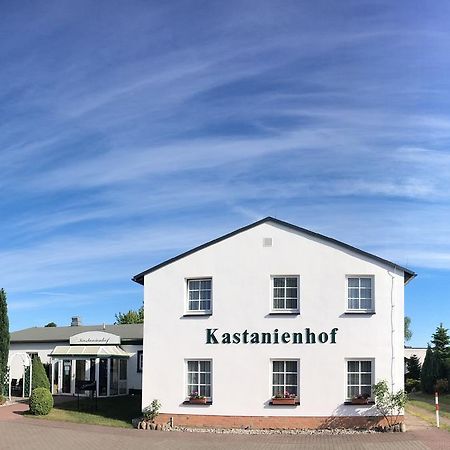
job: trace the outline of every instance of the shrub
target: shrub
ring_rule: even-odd
[[[29,405],[30,412],[35,415],[47,415],[51,410],[53,406],[53,398],[49,390],[42,387],[38,387],[33,390],[30,398]]]
[[[408,399],[403,390],[400,390],[396,393],[390,392],[386,381],[382,380],[373,386],[373,393],[375,397],[376,407],[378,410],[384,417],[390,429],[399,423],[399,415],[402,413]]]
[[[147,420],[154,421],[155,418],[159,415],[159,411],[161,407],[161,406],[160,402],[156,399],[154,399],[151,404],[151,405],[144,408],[143,411],[143,417]]]
[[[405,382],[405,391],[408,393],[412,392],[416,392],[420,391],[421,387],[421,385],[420,380],[412,379],[407,378]]]
[[[1,395],[0,396],[0,405],[3,405],[6,401],[5,397]]]
[[[39,357],[35,357],[32,362],[32,389],[41,388],[45,388],[50,391],[50,383],[47,376],[45,369]]]
[[[447,379],[439,379],[436,381],[435,390],[440,394],[444,394],[448,392],[449,384]]]

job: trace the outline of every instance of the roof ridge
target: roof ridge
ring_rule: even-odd
[[[417,275],[416,273],[391,261],[385,259],[357,248],[338,240],[306,229],[270,216],[266,217],[207,242],[182,253],[177,255],[133,276],[132,281],[142,285],[144,284],[144,276],[189,255],[227,239],[241,233],[249,230],[264,223],[271,222],[321,240],[328,242],[377,261],[401,270],[404,272],[404,280],[405,284]]]

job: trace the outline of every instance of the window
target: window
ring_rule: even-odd
[[[191,279],[187,280],[188,300],[188,312],[211,313],[212,289],[212,278],[206,278],[204,279]]]
[[[276,360],[272,360],[272,396],[280,395],[284,396],[286,393],[293,395],[298,396],[298,372],[299,362],[296,360],[288,360],[284,361]]]
[[[276,312],[297,312],[299,308],[298,306],[299,302],[299,277],[295,276],[272,276],[273,294],[273,310]]]
[[[120,359],[119,362],[119,395],[126,394],[127,392],[127,360],[125,359]]]
[[[142,350],[138,350],[137,353],[137,372],[142,372],[143,364],[143,352]]]
[[[198,395],[206,397],[207,399],[211,399],[211,368],[212,364],[211,360],[188,360],[187,363],[187,396],[197,393]]]
[[[347,277],[348,291],[348,310],[353,311],[373,311],[373,277]]]
[[[372,398],[372,384],[373,364],[373,360],[347,360],[347,398],[351,399],[356,396],[361,395],[367,395]]]

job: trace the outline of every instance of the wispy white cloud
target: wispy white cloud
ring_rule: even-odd
[[[429,10],[433,20],[420,20],[416,13],[405,15],[403,2],[361,6],[359,2],[311,4],[286,1],[275,7],[271,2],[211,3],[200,11],[189,2],[120,4],[99,2],[86,8],[85,2],[51,2],[45,8],[38,2],[25,11],[14,3],[5,7],[0,22],[9,38],[0,42],[0,58],[5,61],[0,72],[0,153],[3,171],[0,180],[0,259],[0,282],[10,293],[14,322],[26,324],[19,315],[30,308],[65,309],[63,314],[87,307],[95,319],[137,299],[140,290],[128,280],[135,272],[187,248],[269,214],[324,233],[405,264],[450,269],[447,255],[449,247],[450,123],[448,105],[450,59],[447,50],[450,36],[444,14]]]

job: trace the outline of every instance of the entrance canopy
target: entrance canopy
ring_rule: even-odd
[[[69,356],[82,357],[97,357],[101,358],[116,357],[121,357],[128,358],[132,355],[126,352],[118,346],[114,345],[99,346],[93,345],[83,346],[79,345],[71,346],[56,346],[50,354],[51,357],[65,357]]]

